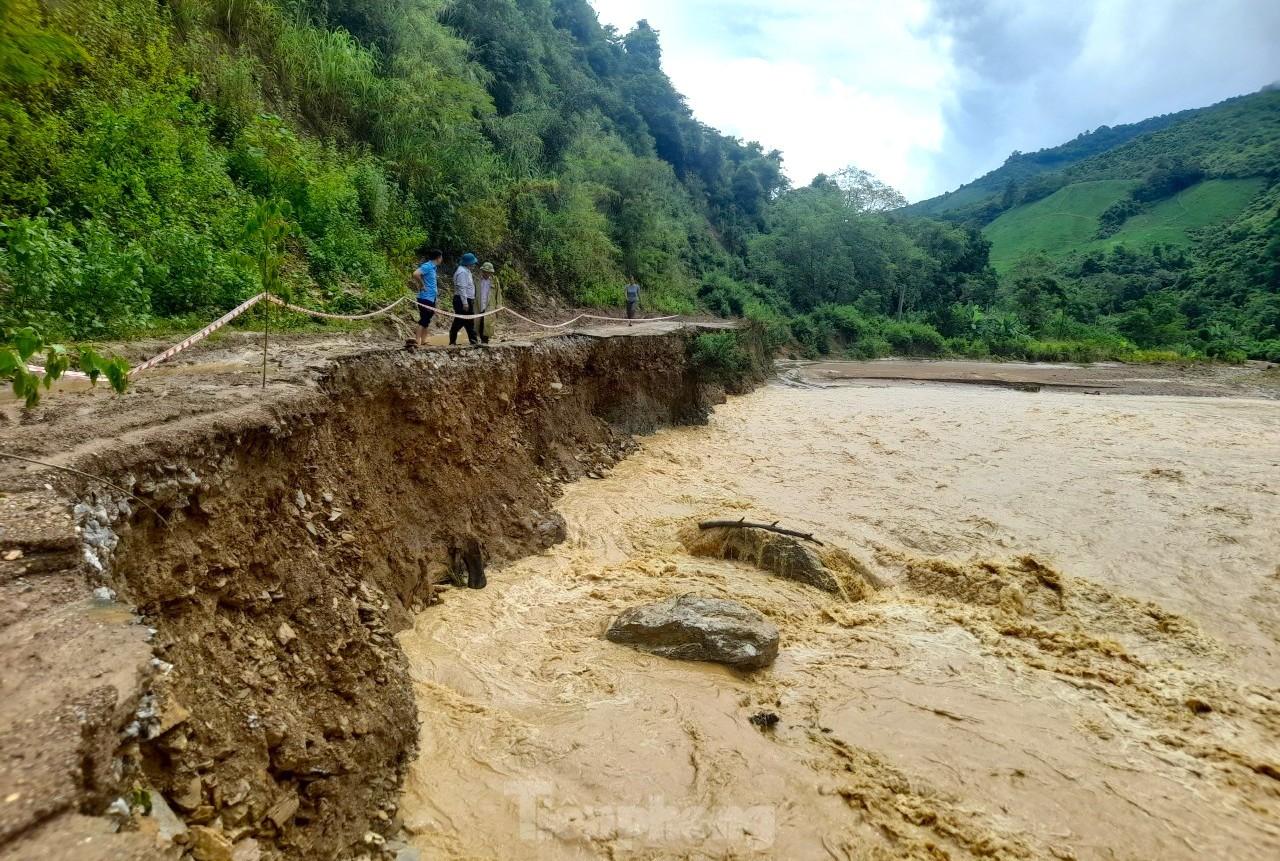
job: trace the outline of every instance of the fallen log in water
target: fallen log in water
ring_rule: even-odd
[[[777,526],[778,520],[771,524],[747,522],[743,518],[737,521],[727,520],[717,520],[701,522],[698,524],[700,529],[705,530],[716,528],[748,528],[759,529],[806,540],[823,547],[823,542],[815,538],[812,534],[784,528]]]

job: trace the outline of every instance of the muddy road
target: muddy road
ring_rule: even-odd
[[[486,591],[451,591],[398,637],[409,658],[421,721],[421,749],[407,780],[400,813],[423,857],[530,858],[1274,858],[1280,846],[1280,406],[1262,399],[1116,396],[964,386],[856,384],[817,388],[776,383],[719,407],[708,426],[660,431],[601,479],[571,484],[558,504],[569,539],[539,555],[493,570]],[[735,598],[766,614],[782,631],[782,653],[773,668],[749,674],[641,654],[602,639],[608,621],[626,607],[683,593]],[[771,521],[811,531],[849,552],[888,585],[868,600],[850,603],[744,565],[687,556],[676,533],[695,519],[726,516]],[[762,712],[778,715],[777,727],[763,731],[749,720]]]

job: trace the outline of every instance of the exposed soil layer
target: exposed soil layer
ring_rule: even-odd
[[[392,635],[434,600],[465,554],[479,549],[489,562],[515,559],[561,540],[565,524],[553,508],[559,482],[607,469],[633,446],[629,436],[673,424],[702,422],[723,391],[703,383],[687,359],[694,328],[651,325],[605,332],[618,337],[565,336],[486,349],[409,353],[363,349],[289,350],[265,393],[251,388],[252,367],[235,357],[210,377],[183,374],[181,365],[147,378],[125,397],[67,393],[0,426],[2,450],[74,467],[110,481],[134,495],[49,470],[0,461],[0,587],[4,599],[0,647],[5,669],[0,716],[0,857],[105,858],[179,856],[185,847],[209,858],[233,849],[245,857],[334,858],[356,845],[371,853],[398,827],[395,798],[419,731],[405,657]],[[165,851],[163,816],[128,816],[129,791],[143,788],[192,829]],[[120,834],[97,815],[123,794]]]

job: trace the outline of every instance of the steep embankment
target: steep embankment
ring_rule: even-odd
[[[53,408],[30,419],[56,438],[99,415],[102,440],[64,460],[128,488],[145,502],[48,471],[22,473],[5,464],[8,492],[0,509],[0,583],[7,607],[0,643],[8,673],[0,717],[0,857],[153,858],[164,843],[154,832],[193,827],[181,838],[211,859],[234,844],[297,858],[333,858],[374,828],[389,832],[397,789],[418,733],[404,655],[391,637],[477,547],[490,559],[513,559],[560,540],[564,524],[551,508],[558,481],[605,468],[629,450],[628,434],[704,420],[720,389],[706,382],[690,359],[693,328],[663,333],[611,338],[568,336],[484,351],[358,354],[321,365],[308,384],[285,387],[241,408],[185,417],[180,401],[142,428],[105,421],[117,402],[103,399]],[[118,835],[105,820],[81,816],[142,799],[145,789],[155,816],[128,818]]]

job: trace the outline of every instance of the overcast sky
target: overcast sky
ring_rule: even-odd
[[[702,122],[783,151],[788,174],[796,184],[851,164],[867,169],[916,200],[951,189],[1000,165],[1012,150],[1031,151],[1064,142],[1080,132],[1218,101],[1280,79],[1280,0],[592,0],[602,20],[624,32],[643,17],[660,32],[666,70]]]

